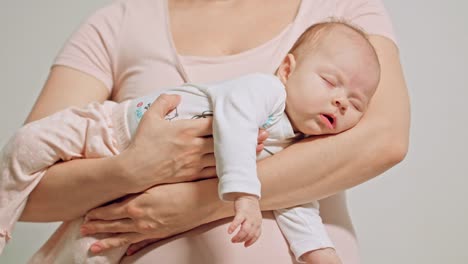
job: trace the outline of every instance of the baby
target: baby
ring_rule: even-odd
[[[260,159],[279,151],[305,135],[320,135],[340,133],[356,125],[365,112],[379,81],[380,68],[376,53],[362,32],[344,23],[338,22],[315,24],[302,35],[282,62],[275,75],[253,74],[226,81],[201,85],[188,84],[118,104],[107,100],[102,104],[94,103],[83,109],[70,108],[40,120],[28,124],[19,130],[3,149],[0,164],[1,173],[0,190],[0,229],[5,235],[0,238],[0,249],[2,249],[14,224],[23,210],[27,197],[43,176],[48,167],[61,160],[104,157],[118,154],[127,147],[141,119],[152,103],[161,94],[179,94],[183,102],[165,118],[179,119],[198,118],[213,114],[213,136],[215,144],[216,168],[219,179],[219,197],[226,201],[234,201],[235,217],[228,230],[229,235],[240,229],[232,239],[233,243],[242,243],[246,246],[252,245],[259,238],[262,218],[259,203],[261,195],[260,183],[256,175],[256,159]],[[308,204],[274,211],[276,219],[298,262],[315,263],[341,263],[320,219],[317,201]],[[51,239],[62,241],[61,246],[45,253],[41,250],[32,258],[31,263],[117,263],[125,252],[126,248],[108,248],[100,254],[91,254],[88,249],[103,237],[80,236],[79,232],[83,218],[63,224],[66,231],[55,235]],[[265,150],[256,158],[255,151],[258,128],[266,129],[271,136],[264,142]]]

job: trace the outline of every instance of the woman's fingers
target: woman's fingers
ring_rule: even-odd
[[[148,113],[153,113],[149,115],[153,116],[151,117],[156,117],[162,119],[179,104],[181,99],[180,96],[176,95],[162,94],[153,102],[145,115]]]
[[[139,242],[145,239],[145,235],[144,235],[137,233],[124,233],[126,234],[121,234],[108,238],[100,240],[91,245],[90,249],[89,249],[92,253],[96,254],[101,253],[110,249],[120,247],[129,246],[130,244]]]
[[[197,178],[198,179],[205,179],[212,178],[216,177],[216,168],[214,167],[207,167],[209,168],[204,168],[200,173]]]
[[[211,137],[196,137],[192,140],[194,141],[186,142],[185,143],[188,147],[190,143],[192,147],[194,147],[198,148],[198,152],[203,155],[208,154],[212,154],[213,156],[214,148],[214,139]]]
[[[131,245],[127,250],[126,255],[128,255],[129,256],[134,254],[147,246],[160,240],[161,239],[148,239]]]
[[[207,117],[205,118],[194,119],[184,120],[178,120],[173,123],[175,123],[179,126],[181,126],[187,134],[197,137],[204,137],[211,136],[212,134],[212,119],[211,117]]]
[[[128,192],[137,193],[156,185],[164,183],[189,181],[198,176],[204,168],[214,166],[214,158],[208,156],[203,160],[203,156],[214,152],[213,140],[210,136],[212,132],[212,117],[187,120],[175,120],[171,121],[163,120],[166,114],[177,106],[180,101],[180,97],[175,95],[160,95],[151,105],[150,109],[146,111],[129,146],[116,159],[129,171],[125,171],[125,178],[128,182]]]
[[[130,218],[110,221],[100,221],[102,220],[88,222],[82,225],[79,232],[83,235],[89,235],[99,233],[122,233],[133,232],[137,231],[135,225],[134,221]]]
[[[269,134],[266,130],[262,129],[260,129],[258,133],[257,143],[256,152],[259,153],[264,149],[264,146],[263,142],[268,138]]]
[[[260,129],[258,133],[258,137],[257,140],[259,144],[260,144],[268,138],[269,134],[266,130],[262,129]]]
[[[256,152],[258,153],[262,151],[264,148],[264,144],[258,144],[256,148]]]
[[[85,217],[85,222],[93,220],[114,220],[126,218],[128,217],[128,213],[125,206],[121,203],[114,203],[107,206],[99,207],[92,210],[87,213]]]
[[[209,154],[206,154],[202,156],[201,163],[201,167],[205,168],[214,167],[215,167],[216,163],[215,157],[213,153]]]

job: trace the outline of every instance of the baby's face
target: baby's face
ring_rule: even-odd
[[[281,75],[281,65],[277,76],[285,83],[287,95],[286,104],[286,112],[295,130],[310,135],[336,134],[346,130],[356,125],[367,109],[370,100],[378,84],[379,72],[375,65],[362,58],[362,54],[351,46],[339,41],[334,41],[317,47],[318,51],[312,54],[303,55],[306,56],[298,60],[291,54],[284,60],[282,66],[289,61],[291,73],[285,78]]]

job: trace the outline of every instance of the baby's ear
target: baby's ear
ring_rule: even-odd
[[[277,71],[277,76],[283,84],[287,84],[286,83],[289,78],[290,74],[294,71],[296,66],[296,62],[295,58],[293,54],[289,53],[283,60],[280,65]]]

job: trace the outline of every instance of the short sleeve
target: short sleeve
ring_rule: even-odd
[[[389,16],[381,0],[336,0],[336,6],[338,13],[341,13],[346,20],[364,30],[368,35],[380,35],[389,38],[397,45],[397,39]]]
[[[118,45],[120,29],[124,15],[124,10],[123,5],[119,0],[112,4],[98,10],[85,21],[72,35],[65,44],[55,60],[54,65],[62,65],[70,67],[91,75],[103,82],[110,91],[114,83],[114,70],[116,65],[115,56]]]

